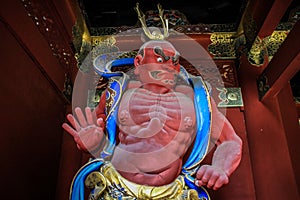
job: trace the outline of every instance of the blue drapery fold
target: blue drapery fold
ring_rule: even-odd
[[[190,171],[190,169],[197,167],[206,155],[209,143],[210,136],[211,122],[211,113],[210,98],[209,93],[206,87],[204,82],[200,76],[194,76],[188,78],[189,84],[193,87],[194,91],[194,106],[195,104],[197,126],[196,131],[196,136],[193,149],[189,157],[186,162],[183,166],[182,170],[184,174],[189,174],[195,170]]]
[[[91,161],[82,167],[81,168],[77,173],[74,178],[72,182],[70,193],[70,200],[84,200],[84,189],[85,185],[84,183],[87,176],[91,173],[95,171],[98,171],[103,163],[103,160],[101,159],[96,159]]]

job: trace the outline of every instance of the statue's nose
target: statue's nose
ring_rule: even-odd
[[[163,67],[163,69],[171,73],[175,73],[176,71],[176,67],[174,65],[170,64],[164,64]]]

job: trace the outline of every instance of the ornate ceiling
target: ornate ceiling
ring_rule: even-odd
[[[80,5],[85,11],[87,22],[91,27],[106,27],[129,26],[134,26],[137,22],[137,15],[134,9],[136,3],[138,2],[141,8],[144,12],[152,10],[157,10],[156,6],[159,2],[165,10],[176,10],[183,14],[188,20],[184,23],[191,24],[200,24],[198,23],[211,24],[238,23],[248,0],[198,0],[197,4],[192,0],[178,1],[156,0],[145,0],[135,1],[131,0],[127,1],[115,0],[102,0],[100,4],[98,0],[80,0]]]

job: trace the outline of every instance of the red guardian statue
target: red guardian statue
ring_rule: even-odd
[[[84,200],[84,184],[92,190],[88,199],[209,199],[209,196],[203,186],[216,190],[229,182],[229,178],[238,166],[241,160],[242,142],[235,132],[231,124],[218,109],[201,77],[193,76],[186,72],[179,62],[180,54],[171,43],[165,40],[167,33],[167,23],[163,23],[165,33],[151,32],[145,25],[144,15],[139,10],[137,5],[136,9],[142,23],[145,33],[150,40],[141,46],[135,58],[121,60],[117,63],[130,62],[135,66],[134,73],[138,79],[130,80],[123,74],[109,71],[113,64],[108,65],[105,70],[94,67],[100,75],[110,79],[110,83],[102,96],[99,104],[94,111],[87,106],[84,111],[79,108],[75,108],[75,115],[69,114],[67,118],[70,124],[64,123],[63,128],[72,135],[79,149],[97,156],[79,170],[72,183],[70,200]],[[216,141],[217,146],[210,165],[202,165],[201,162],[206,155],[209,144],[211,140]],[[160,16],[162,17],[162,10],[159,5]],[[182,81],[178,83],[179,77]]]

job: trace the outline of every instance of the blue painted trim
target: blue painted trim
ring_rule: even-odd
[[[99,170],[101,165],[103,164],[103,160],[96,159],[96,160],[90,162],[85,165],[78,171],[73,180],[71,187],[70,198],[68,199],[73,200],[84,200],[85,195],[84,194],[84,189],[85,185],[84,183],[87,176],[94,171],[95,171]]]

